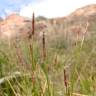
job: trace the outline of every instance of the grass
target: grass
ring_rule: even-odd
[[[34,41],[34,47],[33,45],[34,54],[32,55],[30,55],[30,48],[28,47],[29,45],[27,41],[22,41],[18,42],[18,44],[19,48],[15,47],[14,48],[14,44],[9,47],[8,47],[7,43],[4,43],[0,45],[0,71],[0,81],[2,81],[2,83],[0,83],[0,96],[84,96],[95,96],[96,94],[96,70],[95,72],[96,66],[95,60],[96,56],[96,52],[95,41],[93,40],[87,40],[89,41],[85,41],[82,48],[80,47],[81,45],[79,42],[77,46],[70,47],[69,49],[62,49],[65,51],[59,50],[61,49],[49,48],[48,46],[46,55],[47,54],[46,58],[42,57],[42,52],[41,48],[39,48],[38,44],[39,43]],[[67,91],[66,90],[66,86],[64,82],[64,69],[66,69]],[[33,67],[33,62],[30,60],[32,60],[30,56],[33,56],[34,61],[34,65]],[[56,48],[61,48],[59,47],[58,47]],[[15,74],[18,73],[20,74]],[[2,79],[5,78],[4,80]]]
[[[78,42],[77,45],[72,46],[74,45],[67,44],[66,40],[63,43],[63,38],[57,39],[56,40],[58,41],[53,42],[47,46],[46,39],[45,35],[43,34],[41,42],[42,42],[41,46],[38,41],[34,40],[34,38],[32,37],[22,40],[18,41],[14,41],[10,43],[10,47],[7,42],[0,42],[0,96],[96,96],[96,42],[95,38],[91,38],[87,40],[83,41],[82,48],[81,45],[82,42]],[[33,31],[31,31],[35,34],[33,29]],[[30,34],[33,36],[35,35]]]

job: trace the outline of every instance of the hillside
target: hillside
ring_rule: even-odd
[[[85,34],[85,30],[87,30],[86,34],[86,37],[90,38],[91,35],[95,34],[96,29],[95,26],[96,22],[95,24],[96,18],[96,5],[94,4],[92,5],[88,5],[84,7],[77,9],[76,11],[65,17],[60,18],[56,18],[48,19],[44,17],[40,16],[37,19],[36,17],[35,27],[36,33],[35,31],[36,35],[37,36],[41,36],[39,35],[43,32],[41,31],[46,31],[48,38],[50,38],[50,40],[56,38],[56,37],[59,38],[61,36],[68,39],[69,40],[68,42],[72,41],[72,42],[77,40],[78,38],[78,40],[82,39],[84,34]],[[12,38],[16,37],[16,38],[25,36],[29,34],[28,32],[32,32],[29,30],[33,29],[31,27],[31,20],[28,18],[22,17],[17,14],[13,14],[7,17],[6,18],[6,19],[0,22],[1,30],[1,34],[0,38]],[[52,38],[51,37],[52,34]],[[87,29],[86,28],[87,26]]]
[[[33,13],[32,19],[20,16],[21,15],[16,14],[12,14],[8,16],[3,20],[0,21],[0,96],[96,96],[96,5],[89,5],[78,9],[69,15],[65,17],[59,18],[53,18],[49,19],[45,17],[40,16],[36,18],[34,18],[34,14]]]

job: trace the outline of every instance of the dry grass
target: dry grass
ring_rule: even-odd
[[[34,38],[35,30],[35,18],[33,13],[32,26],[32,31],[29,35],[29,37],[25,40],[21,40],[18,42],[14,42],[9,48],[7,43],[6,42],[0,43],[0,49],[2,49],[2,51],[0,51],[0,76],[2,83],[0,83],[0,96],[95,96],[96,94],[96,65],[95,61],[96,57],[96,43],[95,38],[91,38],[90,40],[83,40],[83,45],[82,42],[77,42],[77,46],[70,45],[70,46],[63,42],[63,38],[57,39],[55,40],[60,41],[60,43],[56,42],[56,46],[55,47],[51,46],[47,46],[46,39],[44,32],[43,33],[41,41],[42,42],[41,49],[38,43]],[[59,47],[59,43],[62,45],[60,46]],[[41,56],[40,52],[41,53],[43,54]],[[53,44],[54,45],[52,41],[51,44]],[[81,45],[82,43],[82,47],[81,49]],[[17,73],[19,73],[19,77],[18,75]],[[43,58],[43,63],[42,61]]]

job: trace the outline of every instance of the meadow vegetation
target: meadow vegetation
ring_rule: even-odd
[[[96,96],[96,37],[94,36],[91,38],[85,39],[82,45],[82,40],[75,43],[74,44],[70,44],[70,42],[66,38],[60,37],[57,38],[49,44],[47,46],[46,39],[46,35],[43,33],[41,41],[38,41],[34,39],[35,30],[34,29],[34,19],[32,24],[33,29],[32,32],[28,38],[19,40],[15,40],[11,41],[10,46],[9,46],[8,42],[2,41],[0,43],[0,96]]]

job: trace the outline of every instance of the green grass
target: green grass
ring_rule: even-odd
[[[29,46],[30,42],[28,40],[24,40],[17,42],[13,43],[12,42],[10,46],[8,46],[7,42],[1,42],[0,45],[0,83],[2,79],[3,80],[0,84],[0,96],[84,96],[95,96],[96,94],[96,46],[96,42],[94,38],[93,38],[89,40],[86,40],[81,49],[81,42],[80,42],[75,46],[69,46],[65,42],[65,46],[62,40],[56,43],[56,45],[51,46],[51,45],[46,48],[47,56],[43,62],[42,55],[42,46],[43,45],[39,46],[38,41],[34,41],[32,46],[32,50],[31,50],[33,53],[30,52],[30,48]],[[67,94],[66,92],[66,87],[64,84],[64,68],[66,71],[68,90]],[[77,95],[80,94],[82,95]]]

